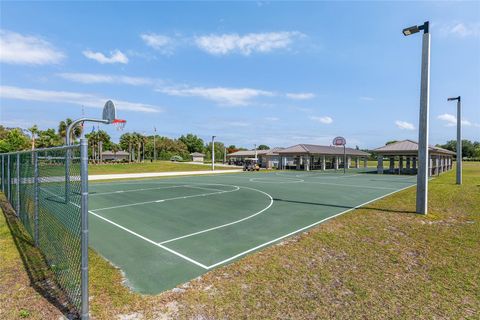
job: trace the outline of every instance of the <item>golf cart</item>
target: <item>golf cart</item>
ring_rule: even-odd
[[[256,158],[246,158],[244,162],[243,169],[243,171],[259,171],[260,168],[258,164],[258,159]]]

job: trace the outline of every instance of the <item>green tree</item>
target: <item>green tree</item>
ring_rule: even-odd
[[[28,137],[20,129],[16,128],[14,129],[8,130],[6,137],[0,140],[0,152],[11,152],[24,150],[29,148],[30,143]]]
[[[388,141],[384,144],[387,145],[392,144],[398,142],[397,140],[390,140],[392,141]]]
[[[258,146],[257,149],[258,150],[269,150],[270,148],[269,146],[262,144]]]
[[[48,130],[43,130],[38,132],[38,137],[36,140],[36,147],[39,148],[47,148],[55,146],[58,146],[62,144],[62,140],[61,139],[54,129],[46,129]]]
[[[37,134],[38,136],[39,130],[37,125],[33,125],[33,126],[28,129],[28,130],[31,134],[32,142],[32,150],[35,149],[35,141]]]
[[[122,134],[120,138],[120,147],[124,150],[128,150],[129,156],[129,162],[132,162],[132,149],[134,145],[135,141],[135,138],[133,134],[128,132],[123,134]]]
[[[220,142],[216,142],[214,143],[215,157],[215,162],[223,161],[225,152],[225,147],[224,143]],[[204,157],[208,160],[211,160],[212,143],[210,141],[205,147],[205,153],[206,157]]]
[[[466,158],[470,158],[475,157],[477,153],[477,149],[480,144],[479,142],[473,142],[469,140],[462,140],[462,156]],[[456,152],[456,140],[448,140],[446,144],[442,145],[436,145],[440,147],[451,151]]]
[[[189,153],[198,152],[203,152],[204,146],[204,141],[200,138],[190,133],[185,136],[183,135],[178,139],[186,145]]]

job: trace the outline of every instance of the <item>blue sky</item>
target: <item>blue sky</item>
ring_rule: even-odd
[[[73,2],[1,2],[0,95],[0,124],[28,128],[36,122],[42,129],[55,126],[65,117],[76,118],[82,116],[82,104],[86,116],[99,116],[104,102],[111,98],[118,107],[118,117],[128,119],[126,130],[151,134],[156,126],[158,134],[173,137],[192,132],[207,140],[213,134],[227,144],[250,147],[255,143],[284,147],[299,143],[329,144],[336,135],[346,136],[348,145],[369,148],[377,147],[392,139],[417,139],[420,77],[421,34],[403,37],[401,29],[430,20],[432,38],[431,61],[430,143],[435,144],[455,139],[456,108],[454,103],[446,101],[447,97],[461,95],[463,102],[464,138],[480,140],[480,2],[316,2],[194,2],[169,3],[146,2]],[[112,128],[104,126],[115,140],[121,135]]]

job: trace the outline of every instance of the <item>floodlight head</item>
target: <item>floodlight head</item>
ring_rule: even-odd
[[[424,33],[429,33],[429,23],[427,20],[423,25],[417,26],[417,25],[406,28],[402,30],[402,34],[403,32],[404,36],[408,36],[412,34],[418,33],[421,29],[422,31],[423,29]]]
[[[460,101],[461,99],[461,97],[459,96],[457,97],[452,97],[447,99],[447,101],[453,101],[457,100]]]
[[[417,33],[421,30],[419,28],[416,24],[415,26],[413,26],[403,29],[402,32],[404,35],[404,36],[408,36],[412,34]]]

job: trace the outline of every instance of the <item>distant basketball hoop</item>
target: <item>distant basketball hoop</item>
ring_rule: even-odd
[[[346,145],[346,139],[343,137],[339,136],[334,138],[332,144],[335,146],[342,146]]]
[[[334,138],[332,144],[335,146],[343,146],[343,158],[344,158],[343,163],[343,167],[344,175],[346,172],[347,161],[346,154],[346,149],[345,144],[346,146],[346,140],[344,137],[338,136]]]

